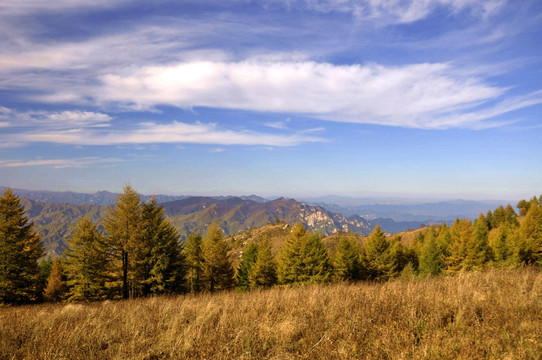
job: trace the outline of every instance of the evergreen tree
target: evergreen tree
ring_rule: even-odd
[[[297,284],[329,281],[332,273],[326,251],[321,241],[320,237],[316,234],[307,233],[302,223],[296,223],[292,228],[291,232],[287,237],[279,255],[277,272],[279,283],[284,284]]]
[[[362,255],[362,261],[365,269],[366,269],[368,277],[372,279],[384,279],[387,277],[390,267],[388,252],[390,245],[386,238],[385,234],[381,229],[379,225],[377,225],[370,235],[368,241],[363,250]]]
[[[506,223],[511,225],[512,226],[519,226],[518,216],[514,210],[511,205],[507,205],[507,206],[505,209],[505,213]]]
[[[185,251],[188,270],[188,279],[190,291],[194,293],[200,291],[202,288],[202,265],[203,261],[202,252],[202,236],[198,233],[189,234],[186,240]]]
[[[301,251],[302,267],[303,270],[300,277],[300,283],[323,283],[331,280],[332,270],[328,257],[327,252],[318,234],[307,234],[303,242]]]
[[[474,269],[479,268],[485,264],[490,258],[490,250],[488,246],[488,238],[489,232],[486,219],[484,215],[480,214],[474,225],[472,237],[468,244],[467,256],[465,260],[465,264],[468,269]]]
[[[227,253],[228,249],[223,237],[222,231],[215,222],[208,228],[208,234],[202,244],[203,270],[204,281],[208,290],[212,292],[218,290],[231,288],[233,284],[233,270],[232,265]]]
[[[507,215],[505,210],[503,206],[501,204],[501,206],[494,210],[493,215],[494,223],[493,227],[498,227],[507,220]]]
[[[66,293],[66,286],[62,278],[62,268],[60,260],[57,257],[53,262],[47,285],[44,292],[44,296],[47,301],[56,302],[63,300]]]
[[[277,266],[271,250],[271,245],[267,237],[258,247],[256,261],[252,267],[249,277],[250,288],[270,287],[276,284],[277,280],[277,272],[276,270]]]
[[[237,289],[244,291],[248,291],[250,288],[250,283],[249,278],[254,264],[257,260],[258,250],[255,244],[251,241],[243,253],[241,262],[238,269],[236,278],[237,282]]]
[[[433,231],[427,231],[424,241],[424,245],[421,251],[419,263],[419,270],[422,275],[429,276],[440,274],[445,266],[442,257],[441,249]]]
[[[533,202],[522,221],[518,230],[519,239],[518,248],[518,258],[519,262],[529,265],[540,264],[542,261],[542,210],[537,203]]]
[[[18,198],[11,189],[6,189],[0,198],[0,304],[21,304],[36,301],[39,297],[41,292],[40,285],[40,276],[38,260],[44,253],[39,236],[33,229],[33,224],[28,222],[26,213]]]
[[[361,271],[360,250],[359,246],[355,243],[351,237],[345,236],[341,237],[334,256],[333,261],[334,277],[339,280],[357,280],[361,278]]]
[[[80,221],[76,226],[71,237],[67,239],[68,246],[65,252],[66,259],[64,265],[67,278],[68,292],[68,300],[73,301],[86,301],[101,300],[107,297],[107,283],[109,279],[110,261],[110,251],[106,244],[102,233],[98,230],[96,225],[85,216]]]
[[[141,210],[142,206],[140,197],[131,186],[127,185],[123,188],[123,193],[118,196],[115,203],[115,207],[110,210],[107,217],[104,220],[104,228],[108,234],[107,239],[113,250],[116,259],[118,263],[116,272],[121,289],[121,295],[124,300],[134,296],[134,293],[139,286],[141,279],[135,276],[139,274],[135,271],[135,262],[137,249],[141,250],[140,246],[142,234],[142,215]]]
[[[408,258],[407,251],[404,246],[401,242],[401,237],[397,236],[390,240],[387,258],[388,266],[387,277],[391,278],[400,276],[404,267],[410,262]]]
[[[185,275],[186,269],[185,258],[179,235],[171,223],[164,215],[164,208],[157,205],[156,199],[153,196],[148,203],[142,205],[142,238],[135,251],[136,275],[137,283],[141,284],[142,295],[154,294],[177,293],[184,291],[185,285]]]
[[[446,258],[447,272],[456,272],[464,270],[469,270],[468,266],[465,261],[468,255],[473,232],[472,222],[468,219],[456,219],[450,230],[453,241],[450,246],[450,255]]]
[[[302,253],[303,242],[304,242],[307,234],[304,225],[298,221],[292,228],[290,233],[286,238],[278,256],[278,266],[277,270],[278,280],[280,284],[287,284],[298,283],[303,272]]]
[[[512,231],[510,225],[506,224],[502,224],[502,225],[495,229],[490,232],[489,239],[489,244],[491,251],[492,262],[494,266],[500,267],[512,264],[513,260],[514,252],[514,245],[512,241]]]

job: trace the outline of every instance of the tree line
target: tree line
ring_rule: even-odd
[[[450,227],[446,224],[431,226],[419,232],[411,242],[406,245],[399,235],[389,236],[377,225],[370,235],[362,240],[355,234],[342,234],[333,253],[327,251],[320,235],[309,231],[300,223],[293,225],[276,257],[272,251],[270,241],[250,242],[244,250],[239,266],[234,270],[229,253],[230,247],[218,225],[213,222],[204,238],[198,233],[189,234],[184,242],[154,198],[145,203],[131,186],[126,185],[100,226],[85,217],[78,223],[69,239],[63,257],[50,261],[41,261],[44,251],[38,235],[33,229],[17,196],[8,188],[0,198],[0,304],[20,304],[41,301],[93,301],[109,299],[125,299],[157,295],[230,289],[235,287],[242,291],[273,286],[365,280],[378,281],[403,276],[428,276],[480,269],[487,267],[511,267],[529,265],[542,265],[542,196],[518,202],[519,216],[510,205],[482,214],[473,222],[468,219],[457,219]]]

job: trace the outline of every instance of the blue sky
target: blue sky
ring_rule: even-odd
[[[516,200],[542,194],[542,3],[538,0],[515,2],[503,0],[308,0],[218,1],[60,0],[54,1],[6,0],[0,7],[0,185],[31,189],[90,191],[104,190],[119,191],[126,182],[144,193],[223,195],[258,194],[264,196],[310,197],[328,195],[447,199],[459,198]]]

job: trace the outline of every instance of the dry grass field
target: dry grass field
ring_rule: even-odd
[[[85,304],[51,304],[0,309],[0,359],[315,359],[542,359],[542,271],[528,268],[507,271],[495,270],[426,279],[399,280],[376,284],[339,284],[258,291],[243,294],[234,292],[173,297],[161,297],[128,301]]]

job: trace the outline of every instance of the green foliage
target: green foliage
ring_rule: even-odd
[[[62,268],[60,260],[57,257],[53,262],[50,274],[47,285],[44,292],[44,296],[45,300],[53,302],[58,302],[64,299],[66,292],[66,286],[62,278]]]
[[[28,222],[26,213],[18,198],[11,189],[6,189],[0,198],[0,304],[19,304],[37,301],[41,293],[40,282],[40,271],[37,260],[44,254],[39,235],[34,232],[33,224]]]
[[[68,247],[65,252],[66,259],[64,263],[64,268],[67,276],[68,296],[68,301],[83,301],[102,300],[108,295],[106,289],[106,284],[109,279],[110,261],[109,250],[102,234],[97,228],[98,227],[85,216],[77,225],[74,230],[71,238],[67,239]]]
[[[202,244],[203,270],[203,275],[205,288],[212,292],[216,290],[228,289],[232,287],[234,282],[232,265],[227,253],[228,249],[223,237],[223,233],[216,223],[212,223],[208,230],[208,234]]]
[[[362,273],[360,257],[360,249],[353,239],[347,235],[340,238],[333,260],[334,278],[338,280],[360,280]]]
[[[135,278],[139,280],[141,295],[146,296],[150,294],[165,294],[178,293],[184,291],[185,285],[186,261],[182,246],[180,242],[180,237],[173,225],[165,218],[163,207],[157,205],[156,199],[154,197],[147,203],[142,205],[142,234],[140,243],[136,245],[135,258],[136,268],[135,270],[136,274]]]
[[[140,197],[135,190],[131,186],[127,185],[123,188],[123,193],[118,196],[114,207],[109,211],[108,215],[104,220],[104,226],[107,233],[108,233],[107,240],[113,251],[116,262],[115,270],[117,281],[117,285],[121,290],[120,294],[123,299],[127,299],[136,295],[140,287],[141,278],[139,273],[136,268],[136,260],[140,254],[135,254],[142,249],[139,245],[142,241],[142,215],[141,210],[142,206]]]
[[[370,235],[367,243],[362,254],[362,261],[367,273],[368,278],[373,279],[383,279],[387,278],[391,266],[390,262],[389,253],[390,243],[387,241],[385,233],[381,229],[378,224]]]
[[[489,244],[491,251],[492,264],[497,267],[501,267],[513,264],[514,260],[514,255],[515,251],[513,239],[513,229],[507,224],[503,224],[490,232],[489,239]]]
[[[331,269],[326,251],[319,236],[315,234],[308,233],[302,223],[296,223],[292,228],[291,232],[287,237],[279,254],[278,263],[278,281],[282,284],[297,284],[323,282],[330,280],[331,274]]]
[[[523,264],[530,265],[539,264],[542,260],[542,210],[537,203],[533,201],[519,227],[517,244],[518,248],[518,261]]]
[[[199,292],[202,288],[202,269],[203,265],[202,244],[202,236],[198,233],[193,233],[188,236],[186,240],[185,251],[188,270],[188,281],[189,287],[191,292]]]
[[[271,250],[271,245],[269,239],[266,237],[258,247],[256,261],[253,265],[249,277],[250,288],[271,287],[277,283],[277,266]]]
[[[252,271],[253,266],[257,259],[258,250],[256,245],[251,241],[243,253],[241,262],[237,271],[236,279],[237,281],[237,287],[239,290],[246,291],[250,289],[250,283],[249,278]]]
[[[435,231],[427,231],[425,237],[423,246],[421,252],[419,263],[419,270],[420,274],[427,276],[432,276],[441,273],[445,266],[444,262],[442,258],[442,251],[438,241],[435,235]]]

